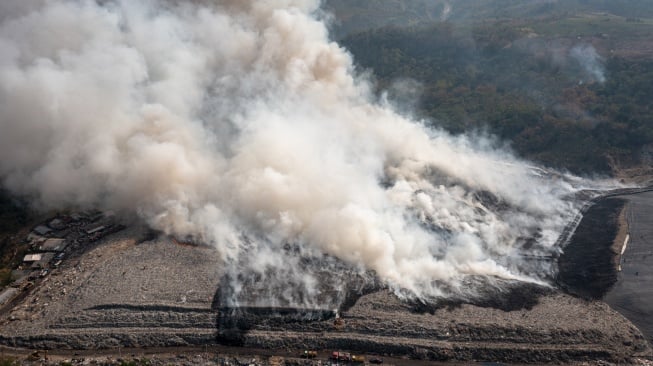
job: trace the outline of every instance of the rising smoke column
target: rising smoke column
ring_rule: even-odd
[[[591,82],[596,82],[603,83],[606,81],[605,70],[603,63],[603,59],[591,44],[580,44],[573,47],[569,52],[570,56],[580,65],[586,75],[586,78]]]
[[[350,54],[328,38],[327,27],[320,21],[318,0],[132,1],[34,0],[1,4],[0,45],[0,176],[5,187],[29,198],[40,208],[95,207],[135,212],[155,228],[179,236],[189,236],[215,246],[232,272],[252,270],[267,282],[277,282],[304,293],[300,301],[291,290],[286,301],[310,303],[319,290],[319,276],[307,270],[302,258],[324,258],[328,270],[344,263],[361,272],[370,270],[398,293],[425,298],[470,293],[475,291],[464,284],[473,277],[542,281],[552,270],[545,265],[531,266],[521,259],[526,255],[548,255],[559,251],[554,241],[576,208],[567,198],[576,190],[567,178],[542,171],[495,147],[487,138],[454,137],[404,117],[373,97],[368,84],[356,75]]]

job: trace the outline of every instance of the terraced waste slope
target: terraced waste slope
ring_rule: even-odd
[[[0,343],[8,346],[44,349],[91,349],[129,347],[173,347],[207,345],[228,341],[249,349],[295,350],[308,349],[326,350],[339,349],[362,353],[439,360],[557,363],[584,360],[604,360],[628,362],[651,354],[645,339],[633,325],[602,302],[578,299],[555,290],[521,285],[514,288],[518,293],[496,293],[496,299],[475,305],[456,303],[426,306],[403,302],[386,289],[362,295],[339,313],[339,320],[332,311],[303,312],[299,309],[274,310],[230,309],[230,313],[220,313],[219,287],[224,274],[219,267],[218,253],[208,247],[180,245],[166,238],[140,243],[135,239],[144,235],[135,228],[130,228],[106,238],[79,256],[67,260],[47,277],[17,306],[0,319]]]
[[[150,346],[179,346],[214,343],[216,338],[216,317],[211,308],[215,292],[221,275],[216,252],[210,248],[180,245],[166,238],[137,244],[134,238],[139,236],[132,229],[112,236],[77,259],[70,259],[57,269],[21,304],[8,314],[2,327],[2,343],[13,346],[36,348],[63,348],[84,349]]]

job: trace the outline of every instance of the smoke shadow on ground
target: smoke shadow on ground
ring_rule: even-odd
[[[529,310],[538,304],[541,297],[549,295],[555,292],[555,289],[537,284],[513,281],[502,281],[502,283],[488,286],[482,292],[471,298],[463,299],[447,298],[429,302],[418,300],[410,300],[409,305],[412,311],[419,313],[428,313],[433,314],[438,310],[442,308],[455,309],[465,305],[472,305],[477,307],[498,309],[507,312],[523,310]]]
[[[614,260],[616,254],[612,247],[619,229],[618,218],[626,203],[625,199],[615,198],[605,198],[595,204],[586,212],[558,261],[559,270],[556,279],[557,284],[566,292],[587,299],[601,299],[617,281],[617,270]]]
[[[233,274],[227,273],[223,276],[212,300],[211,310],[216,313],[217,342],[222,344],[234,346],[243,346],[248,333],[253,329],[280,330],[295,329],[305,329],[308,324],[334,320],[343,312],[354,306],[360,297],[384,288],[374,274],[368,272],[360,273],[344,270],[339,274],[330,273],[315,263],[314,273],[322,273],[318,277],[322,282],[319,286],[326,291],[320,291],[320,300],[315,299],[311,304],[288,303],[282,299],[283,294],[279,293],[277,298],[269,296],[275,292],[269,288],[275,284],[251,280],[256,278],[263,280],[255,273],[251,273],[244,269],[235,279]]]

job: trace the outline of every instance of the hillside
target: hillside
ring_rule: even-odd
[[[584,174],[598,173],[619,175],[626,169],[650,166],[653,136],[653,113],[649,103],[653,90],[653,45],[649,35],[653,33],[653,18],[632,18],[602,13],[580,13],[546,18],[487,20],[463,24],[452,22],[433,22],[427,25],[383,28],[347,36],[341,43],[349,49],[361,71],[371,69],[377,80],[378,91],[386,91],[404,107],[412,107],[417,116],[454,133],[477,131],[489,132],[507,142],[520,155],[547,165]],[[629,175],[647,174],[639,171]]]
[[[639,0],[567,0],[563,1],[541,0],[492,0],[488,1],[466,0],[449,1],[445,0],[363,0],[359,1],[337,0],[325,0],[325,7],[335,13],[337,20],[335,30],[338,36],[386,26],[407,26],[422,25],[437,21],[466,22],[474,22],[492,19],[514,19],[555,17],[592,12],[604,12],[623,17],[653,17],[653,4],[647,1]]]

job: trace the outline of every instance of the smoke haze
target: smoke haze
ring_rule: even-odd
[[[443,6],[443,9],[440,17],[441,21],[445,21],[448,20],[451,14],[452,10],[452,6],[447,2],[445,2]]]
[[[588,81],[604,83],[606,79],[602,58],[591,44],[583,44],[573,47],[570,51],[571,57],[575,59],[582,68],[586,75],[585,76]]]
[[[486,137],[453,137],[442,131],[430,130],[398,113],[385,102],[375,100],[365,79],[356,76],[349,53],[330,40],[316,0],[218,1],[214,3],[159,1],[31,1],[0,4],[0,176],[5,187],[29,198],[40,208],[94,207],[135,212],[154,228],[216,246],[233,278],[247,269],[267,282],[290,288],[285,301],[309,304],[318,292],[319,273],[301,259],[322,260],[327,270],[341,268],[343,262],[357,274],[373,273],[396,292],[422,298],[472,294],[475,289],[465,284],[477,276],[540,282],[552,274],[550,264],[525,261],[524,256],[557,254],[556,238],[578,209],[572,197],[584,181],[541,170],[511,156]],[[330,286],[337,288],[347,276],[339,275]]]

